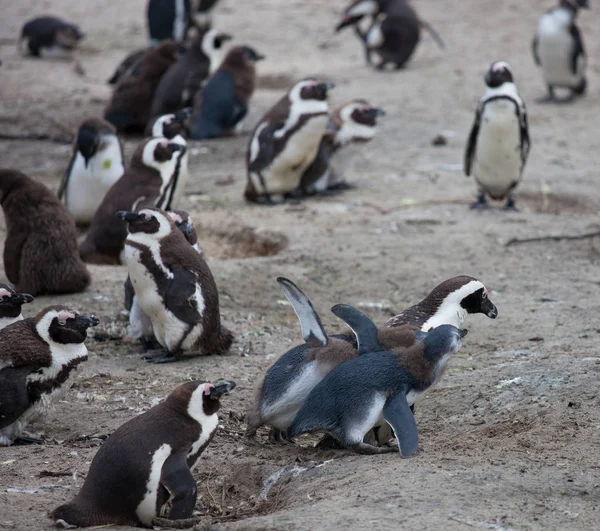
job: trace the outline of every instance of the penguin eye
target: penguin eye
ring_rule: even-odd
[[[58,320],[59,327],[60,326],[64,326],[66,325],[66,321],[64,320]]]
[[[488,296],[488,294],[485,290],[482,294],[482,299],[486,299]]]
[[[145,214],[144,217],[145,221],[150,221],[152,218],[152,216],[148,214]]]

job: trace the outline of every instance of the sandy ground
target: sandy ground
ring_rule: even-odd
[[[98,338],[89,340],[90,358],[75,378],[73,388],[44,421],[30,427],[49,441],[45,446],[0,448],[0,529],[35,530],[52,528],[47,512],[75,495],[103,436],[146,409],[184,380],[227,378],[237,381],[237,390],[223,400],[221,429],[198,465],[198,511],[208,515],[199,528],[230,529],[599,529],[600,435],[598,328],[600,241],[595,238],[506,245],[509,239],[597,231],[600,102],[599,43],[593,12],[583,12],[581,23],[590,58],[589,95],[572,106],[543,106],[533,103],[545,90],[528,47],[539,14],[554,2],[415,0],[421,15],[441,33],[448,47],[443,51],[426,35],[408,69],[394,73],[375,73],[363,65],[362,50],[350,31],[334,36],[332,29],[344,1],[221,0],[215,25],[269,56],[259,67],[262,78],[246,125],[248,130],[294,79],[316,73],[336,82],[333,103],[360,96],[386,109],[378,137],[350,159],[346,177],[358,187],[344,195],[273,208],[252,207],[243,203],[244,155],[249,136],[192,145],[190,165],[192,177],[182,206],[192,212],[220,290],[224,322],[237,334],[230,356],[191,359],[175,365],[154,367],[140,361],[138,346],[123,342],[122,287],[125,268],[92,266],[93,286],[78,296],[39,298],[26,309],[27,316],[54,302],[70,303],[102,317]],[[421,440],[419,455],[406,461],[393,454],[369,457],[312,449],[313,439],[302,439],[299,446],[271,447],[261,431],[259,447],[244,444],[242,419],[259,372],[301,337],[296,319],[274,280],[279,274],[292,278],[309,294],[330,332],[341,328],[327,308],[340,301],[364,307],[378,323],[419,300],[441,280],[458,274],[474,275],[486,284],[501,314],[495,322],[479,315],[468,320],[469,335],[439,387],[431,392],[416,411]],[[124,54],[145,44],[144,0],[22,0],[1,2],[0,133],[64,135],[86,117],[100,112],[110,93],[105,81]],[[498,58],[510,62],[529,111],[533,149],[517,199],[520,213],[469,211],[476,187],[461,172],[462,153],[488,64]],[[71,63],[21,59],[14,42],[28,17],[44,13],[60,14],[82,26],[89,36],[79,58],[87,75],[77,76]],[[70,146],[56,142],[0,141],[0,166],[15,167],[55,188],[68,162]],[[448,145],[434,148],[430,141],[441,132],[448,138]],[[125,143],[128,156],[136,145],[135,139]]]

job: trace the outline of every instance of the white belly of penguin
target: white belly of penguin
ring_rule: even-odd
[[[145,312],[140,308],[138,297],[134,294],[129,320],[130,324],[129,324],[127,333],[130,338],[136,340],[144,338],[145,339],[151,339],[153,336],[153,331],[152,322]]]
[[[485,190],[489,195],[496,199],[504,198],[512,185],[520,179],[521,167],[520,130],[519,119],[515,111],[515,105],[509,100],[497,100],[487,103],[485,106],[477,139],[473,172],[476,180]]]
[[[379,392],[374,394],[370,401],[369,407],[367,413],[363,417],[358,419],[350,426],[347,434],[350,442],[354,442],[357,443],[363,441],[364,436],[374,427],[383,423],[383,409],[387,399],[384,393]]]
[[[164,443],[153,454],[151,463],[149,476],[146,485],[146,492],[143,499],[136,508],[136,515],[143,524],[147,526],[151,526],[152,520],[158,516],[157,512],[161,509],[156,507],[157,503],[157,495],[161,476],[162,468],[166,460],[170,455],[172,451],[170,444]]]
[[[566,87],[573,87],[578,85],[583,78],[585,67],[585,59],[581,56],[577,65],[577,73],[574,74],[571,67],[572,63],[572,51],[574,47],[574,40],[566,28],[556,24],[552,15],[548,14],[541,18],[538,28],[538,55],[541,63],[544,79],[547,84]]]
[[[263,174],[267,182],[268,192],[273,193],[284,193],[294,190],[299,184],[302,175],[315,158],[327,123],[329,119],[327,115],[320,115],[312,118],[290,136],[284,149],[275,158],[272,163]]]

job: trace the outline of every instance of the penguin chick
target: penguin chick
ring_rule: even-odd
[[[129,275],[124,284],[125,295],[124,300],[124,307],[129,313],[128,337],[134,340],[141,340],[144,345],[145,349],[151,349],[155,340],[152,327],[152,321],[144,312],[140,306],[133,287]],[[199,246],[197,235],[192,222],[191,218],[187,212],[179,210],[166,212],[183,234],[188,242],[197,253],[202,254],[202,251]]]
[[[86,38],[77,25],[68,23],[57,17],[48,16],[46,17],[40,17],[30,20],[23,26],[19,43],[19,47],[23,55],[30,55],[35,57],[54,56],[66,56],[76,48],[81,40]]]
[[[80,254],[85,262],[97,264],[116,265],[122,263],[121,256],[127,234],[126,227],[115,216],[115,211],[148,206],[170,209],[180,184],[179,180],[180,160],[186,148],[174,141],[170,141],[163,138],[150,138],[141,143],[133,154],[130,165],[123,175],[108,191],[92,220],[88,234],[80,247]]]
[[[473,174],[479,188],[478,198],[471,208],[481,209],[488,207],[486,195],[496,200],[508,199],[504,209],[515,210],[513,191],[520,181],[530,149],[530,142],[525,104],[518,93],[510,67],[504,62],[493,62],[485,77],[487,89],[476,110],[475,117],[466,148],[464,162],[466,176]]]
[[[8,285],[0,282],[0,330],[15,322],[23,320],[21,309],[22,305],[33,301],[34,297],[26,293],[17,293]]]
[[[231,332],[221,325],[218,291],[211,271],[201,255],[190,246],[185,237],[165,212],[157,209],[143,209],[138,212],[120,211],[117,216],[128,223],[129,234],[125,243],[125,258],[130,278],[141,308],[152,319],[153,333],[157,340],[165,348],[165,353],[145,358],[151,363],[167,363],[181,360],[183,352],[198,351],[203,354],[223,354],[230,348],[233,338]]]
[[[150,46],[153,47],[166,40],[172,40],[181,41],[185,40],[187,33],[190,27],[190,19],[191,9],[190,0],[149,0],[147,7],[147,19],[150,42]]]
[[[401,456],[406,457],[414,455],[418,448],[418,433],[416,423],[410,408],[416,395],[428,389],[444,370],[451,355],[461,348],[461,339],[468,332],[449,325],[442,325],[429,332],[422,343],[418,343],[401,354],[386,351],[366,353],[336,367],[312,390],[288,429],[288,436],[293,439],[303,433],[324,432],[335,438],[347,448],[363,454],[377,454],[395,451],[394,447],[377,447],[363,442],[365,435],[383,420],[394,430]],[[360,345],[360,335],[356,336]]]
[[[214,73],[221,63],[222,58],[223,44],[232,37],[215,29],[208,27],[203,29],[190,45],[188,51],[177,60],[163,75],[156,89],[151,110],[151,117],[174,112],[182,108],[193,105],[195,96],[208,76]]]
[[[533,55],[536,64],[541,67],[544,80],[548,88],[547,96],[537,101],[541,103],[555,101],[554,88],[567,88],[570,92],[568,97],[559,101],[564,103],[573,101],[577,96],[582,96],[585,92],[587,84],[585,75],[586,71],[586,56],[580,31],[575,21],[579,8],[589,8],[588,0],[559,0],[559,6],[548,11],[540,18],[532,46]]]
[[[335,84],[321,81],[311,78],[298,81],[291,90],[265,114],[254,129],[247,151],[247,171],[248,179],[245,195],[247,201],[272,203],[272,194],[282,194],[284,198],[290,195],[298,188],[303,174],[317,156],[321,139],[325,133],[329,117],[328,92]]]
[[[111,85],[116,85],[120,79],[122,79],[126,74],[144,55],[149,49],[144,48],[144,49],[134,51],[125,57],[125,58],[118,66],[111,77],[108,79],[107,83]]]
[[[180,49],[180,45],[173,41],[165,41],[155,48],[149,50],[128,70],[115,87],[112,97],[104,111],[104,118],[115,126],[117,131],[129,133],[142,132],[145,128],[151,116],[150,112],[155,90],[161,78],[170,66],[176,62]]]
[[[248,105],[254,91],[256,83],[256,72],[255,63],[265,58],[249,46],[237,46],[230,49],[218,70],[212,75],[202,89],[198,91],[195,98],[192,118],[191,139],[204,139],[235,135],[240,131],[245,117],[248,111]]]
[[[96,317],[83,315],[65,306],[50,306],[38,313],[35,317],[20,321],[0,330],[0,446],[10,445],[20,437],[28,423],[43,415],[53,401],[57,400],[60,393],[67,390],[67,381],[72,371],[81,363],[87,360],[88,352],[84,342],[87,336],[87,329],[100,323]]]
[[[340,106],[331,114],[326,133],[322,138],[316,158],[305,171],[302,176],[300,183],[301,192],[310,195],[316,193],[344,189],[350,187],[341,176],[336,174],[331,164],[333,156],[343,147],[351,143],[362,143],[369,142],[375,136],[377,129],[377,118],[385,114],[383,110],[372,106],[365,99],[354,99]]]
[[[174,389],[163,402],[122,425],[108,438],[95,455],[81,490],[72,501],[57,508],[50,515],[60,527],[77,527],[100,526],[113,524],[152,527],[153,519],[162,515],[170,501],[170,509],[166,516],[171,520],[181,520],[192,516],[197,497],[197,485],[191,471],[197,463],[200,456],[212,439],[218,427],[218,413],[222,396],[236,387],[234,381],[220,381],[214,384],[193,380]]]
[[[412,345],[424,335],[409,326],[393,328],[373,328],[370,332],[370,337],[363,333],[363,344],[358,346],[358,350],[343,336],[327,336],[319,316],[307,296],[289,279],[280,276],[277,280],[297,315],[300,321],[304,343],[293,348],[285,353],[266,371],[257,384],[255,401],[246,414],[247,429],[245,437],[252,438],[259,427],[266,423],[272,427],[269,437],[272,442],[280,442],[286,438],[286,430],[311,391],[327,374],[337,366],[365,352],[371,351],[375,345],[384,345],[386,350],[400,351]]]
[[[430,25],[419,19],[412,6],[405,0],[355,0],[345,11],[343,19],[336,27],[337,32],[348,26],[353,26],[356,34],[364,46],[367,64],[374,65],[379,71],[391,65],[394,69],[402,69],[412,56],[419,42],[421,28],[427,29],[441,48],[445,47],[442,40]],[[366,31],[360,30],[359,23],[366,17],[370,17],[369,27]],[[373,56],[380,60],[375,65]]]
[[[15,170],[3,169],[0,172],[0,200],[4,213],[7,230],[3,256],[6,275],[17,291],[26,292],[34,296],[41,294],[58,294],[77,293],[83,291],[90,284],[90,276],[77,251],[77,232],[74,220],[54,193],[42,184]]]
[[[73,147],[73,154],[58,191],[58,195],[74,218],[77,224],[88,225],[105,195],[110,188],[124,173],[124,166],[122,146],[114,128],[110,123],[98,118],[91,118],[86,120],[80,125]]]

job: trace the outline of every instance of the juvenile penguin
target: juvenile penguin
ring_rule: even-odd
[[[443,42],[430,25],[419,19],[416,13],[407,0],[356,0],[345,11],[343,19],[336,27],[337,32],[348,26],[353,26],[356,34],[364,45],[367,64],[373,65],[380,71],[389,65],[396,69],[402,69],[412,56],[420,39],[420,31],[422,27],[429,31],[440,47],[444,47]],[[365,32],[358,25],[365,17],[370,17],[369,27]],[[375,64],[373,55],[379,61]]]
[[[288,93],[265,114],[253,131],[247,153],[247,171],[248,179],[245,195],[247,201],[272,203],[272,194],[291,195],[298,188],[303,174],[316,157],[329,119],[328,92],[335,84],[326,82],[320,82],[311,77],[297,82]]]
[[[48,16],[33,19],[29,21],[23,26],[19,43],[19,47],[24,55],[28,54],[36,57],[55,56],[66,56],[76,48],[79,43],[85,36],[81,31],[78,26],[66,22],[56,17]]]
[[[255,63],[265,58],[249,46],[237,46],[230,49],[219,68],[196,94],[192,118],[191,139],[204,139],[235,135],[240,131],[243,125],[243,121],[248,111],[248,105],[254,91],[256,83],[256,72]]]
[[[147,49],[140,49],[142,50],[137,50],[129,54],[125,58],[118,66],[111,77],[108,79],[107,83],[111,85],[116,85],[120,79],[122,79],[125,75],[144,55],[147,51]]]
[[[179,169],[181,157],[186,149],[176,142],[160,138],[150,138],[141,143],[133,154],[129,168],[107,193],[92,220],[88,234],[80,247],[80,254],[85,262],[98,264],[117,265],[122,263],[121,256],[127,234],[126,226],[114,216],[119,210],[152,206],[169,209],[173,206],[173,198],[177,194],[179,185]]]
[[[197,498],[196,481],[191,472],[201,455],[212,439],[218,427],[218,411],[220,407],[220,398],[235,387],[234,381],[220,381],[213,384],[201,381],[193,381],[181,385],[173,390],[163,402],[122,425],[108,438],[95,455],[81,491],[70,503],[59,506],[50,515],[60,526],[81,527],[112,525],[152,526],[153,519],[161,516],[170,501],[170,510],[166,516],[171,520],[191,518]]]
[[[476,110],[474,121],[465,151],[464,166],[466,176],[473,174],[479,188],[478,200],[471,207],[479,210],[488,207],[486,195],[495,200],[507,200],[505,210],[515,210],[513,191],[520,181],[529,154],[530,146],[526,107],[517,90],[510,67],[504,62],[493,62],[485,77],[487,89]]]
[[[152,104],[151,117],[174,112],[185,107],[192,106],[195,96],[208,76],[214,73],[221,64],[223,48],[224,43],[232,38],[230,35],[208,27],[203,29],[190,45],[188,51],[179,58],[163,75],[156,89]]]
[[[50,306],[38,313],[35,317],[16,322],[0,331],[0,446],[10,445],[20,438],[27,424],[45,413],[53,401],[57,400],[60,394],[68,389],[67,382],[72,371],[81,363],[87,360],[88,352],[84,342],[87,336],[87,328],[98,325],[99,321],[95,316],[83,315],[65,306]],[[28,442],[26,438],[22,442]]]
[[[3,169],[0,172],[0,200],[4,213],[7,232],[3,256],[6,275],[17,291],[29,293],[34,296],[41,294],[58,294],[77,293],[83,291],[90,284],[90,276],[77,251],[77,232],[74,220],[54,193],[42,184],[15,170]]]
[[[155,340],[151,320],[141,308],[135,293],[130,277],[128,277],[124,285],[125,292],[124,303],[124,307],[129,313],[128,337],[134,340],[140,340],[143,344],[145,349],[150,350],[153,346]],[[188,242],[197,253],[202,254],[201,248],[199,247],[197,235],[190,216],[187,211],[168,211],[167,213],[177,227],[184,235]]]
[[[190,15],[191,9],[190,0],[149,0],[147,7],[147,18],[150,41],[150,46],[156,46],[162,41],[172,39],[172,40],[181,41],[185,39],[190,26]]]
[[[122,77],[114,89],[112,97],[104,111],[104,118],[116,127],[117,131],[130,133],[143,131],[151,117],[150,111],[155,91],[163,75],[171,65],[175,63],[179,55],[180,45],[173,41],[165,41],[155,48],[147,51]]]
[[[369,335],[363,333],[363,344],[356,349],[344,335],[327,336],[319,316],[307,296],[291,280],[281,277],[277,281],[291,304],[300,321],[304,342],[286,352],[266,371],[257,384],[255,401],[246,414],[247,429],[245,437],[252,438],[260,426],[266,424],[272,426],[269,439],[274,442],[281,442],[287,439],[286,430],[312,389],[332,370],[340,364],[351,359],[364,352],[368,352],[382,345],[388,350],[401,351],[421,339],[425,335],[411,327],[383,328],[377,329],[374,325]]]
[[[339,172],[332,164],[332,158],[341,148],[353,143],[365,143],[371,141],[377,130],[377,118],[385,114],[383,110],[372,106],[364,99],[356,99],[345,103],[334,110],[330,117],[326,132],[321,141],[317,155],[315,159],[303,174],[300,183],[301,192],[307,195],[345,189],[350,187]]]
[[[466,336],[467,330],[460,330],[451,325],[442,325],[429,332],[422,343],[418,343],[400,355],[386,351],[366,353],[336,367],[312,390],[288,429],[288,436],[293,439],[303,433],[324,432],[333,437],[349,449],[366,454],[376,454],[396,451],[394,447],[378,447],[363,442],[365,435],[384,420],[394,431],[401,456],[406,457],[414,455],[418,448],[418,433],[416,423],[410,407],[418,394],[424,392],[444,371],[450,356],[461,348],[461,337]],[[360,334],[356,336],[360,345]]]
[[[569,102],[584,94],[587,83],[585,75],[586,67],[586,56],[580,31],[575,21],[579,8],[589,8],[588,0],[560,0],[558,7],[551,9],[540,18],[532,46],[535,63],[542,68],[542,73],[548,89],[548,95],[537,102],[543,103],[555,100],[554,88],[567,88],[570,92],[568,97],[558,101]]]
[[[114,128],[111,124],[99,118],[91,118],[84,121],[80,126],[73,147],[73,154],[58,191],[58,195],[78,224],[86,225],[90,223],[103,198],[115,182],[123,175],[125,168],[123,158],[122,146]]]
[[[199,351],[203,354],[223,354],[230,348],[233,338],[231,332],[221,325],[218,291],[212,273],[202,256],[190,246],[185,237],[165,212],[157,209],[143,209],[138,212],[120,211],[117,216],[128,223],[129,232],[125,247],[125,256],[129,275],[141,309],[151,318],[154,336],[165,350],[164,354],[146,357],[147,361],[154,363],[167,363],[181,360],[185,351]]]
[[[7,326],[23,319],[21,311],[22,305],[32,302],[35,299],[30,295],[26,293],[17,293],[8,285],[0,282],[0,330],[4,329]]]

